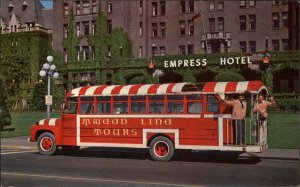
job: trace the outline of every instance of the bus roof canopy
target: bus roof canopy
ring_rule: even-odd
[[[126,95],[137,95],[158,94],[164,94],[179,93],[187,91],[198,91],[198,89],[195,84],[187,82],[183,82],[185,83],[180,83],[158,84],[148,84],[126,85],[105,85],[91,86],[87,86],[76,88],[68,92],[67,97],[74,96],[84,96],[103,95],[101,96],[121,95],[125,96]]]
[[[262,81],[244,81],[242,82],[209,82],[205,83],[203,90],[203,92],[222,93],[228,94],[237,93],[243,93],[248,92],[256,94],[262,91],[268,93],[267,89]]]

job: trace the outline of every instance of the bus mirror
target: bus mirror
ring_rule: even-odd
[[[39,122],[37,120],[35,124],[38,125],[39,125]]]

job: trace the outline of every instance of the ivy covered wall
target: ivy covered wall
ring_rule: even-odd
[[[29,109],[35,99],[33,96],[35,85],[38,81],[39,77],[38,76],[39,71],[42,65],[46,60],[46,56],[51,53],[51,34],[46,33],[37,31],[30,31],[32,32],[13,33],[0,35],[0,50],[1,56],[0,64],[1,68],[0,71],[1,77],[3,81],[4,87],[2,87],[3,91],[7,96],[7,102],[10,111],[21,109]]]

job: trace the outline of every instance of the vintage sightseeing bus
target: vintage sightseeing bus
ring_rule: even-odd
[[[247,142],[243,145],[236,145],[234,140],[233,125],[231,121],[231,109],[225,105],[221,98],[226,94],[246,93],[250,100],[252,109],[258,93],[268,94],[267,89],[261,81],[246,81],[244,82],[207,82],[200,91],[195,84],[188,83],[151,84],[86,86],[71,90],[67,94],[62,115],[58,120],[54,118],[41,120],[31,127],[30,141],[38,141],[37,145],[41,154],[50,155],[54,154],[59,146],[66,150],[78,149],[80,147],[107,147],[130,148],[148,148],[152,159],[160,161],[170,161],[176,149],[199,150],[213,150],[247,152],[261,152],[266,146],[258,145],[252,132],[254,128],[254,116],[252,110],[247,124]]]

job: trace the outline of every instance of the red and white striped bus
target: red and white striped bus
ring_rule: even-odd
[[[57,119],[43,119],[31,127],[30,141],[38,141],[37,145],[41,154],[50,155],[54,154],[60,146],[64,149],[75,149],[81,147],[107,147],[130,148],[145,148],[149,149],[150,155],[154,160],[167,161],[171,159],[176,149],[201,150],[214,150],[248,152],[262,152],[263,145],[255,145],[251,139],[244,145],[235,145],[232,129],[231,118],[231,110],[223,102],[221,98],[222,94],[247,93],[251,95],[251,100],[253,103],[255,95],[262,92],[267,93],[266,88],[262,82],[258,81],[247,81],[245,82],[210,82],[205,84],[203,90],[198,90],[195,84],[189,83],[153,84],[87,86],[74,89],[68,92],[66,97],[65,106],[61,118]]]

